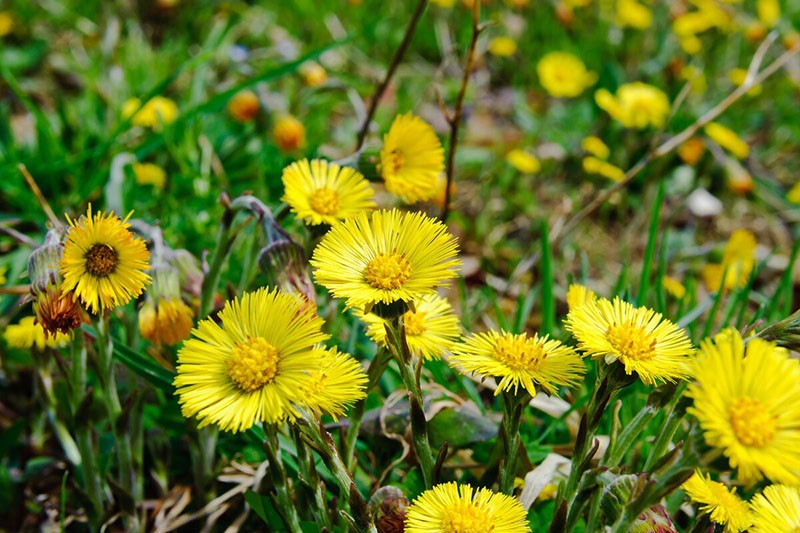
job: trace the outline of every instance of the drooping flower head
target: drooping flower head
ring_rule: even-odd
[[[659,313],[645,307],[636,308],[631,304],[616,297],[613,301],[601,298],[570,309],[565,326],[577,340],[579,350],[594,358],[604,358],[607,364],[617,360],[624,365],[627,374],[637,373],[640,379],[648,385],[655,385],[659,382],[672,382],[688,378],[691,374],[690,362],[694,349],[685,332]]]
[[[694,368],[695,382],[688,387],[686,394],[695,401],[688,411],[698,419],[708,444],[721,450],[733,468],[737,469],[739,479],[746,484],[751,484],[765,477],[772,481],[790,484],[800,484],[800,456],[797,452],[800,447],[800,361],[791,358],[786,350],[759,338],[749,338],[746,347],[738,331],[729,329],[702,343]]]
[[[35,347],[39,350],[43,350],[46,346],[52,348],[65,346],[70,342],[71,338],[70,334],[58,333],[50,335],[46,333],[41,324],[37,323],[34,317],[23,317],[17,324],[8,325],[5,330],[4,337],[9,346],[13,348],[28,349]]]
[[[666,94],[656,87],[639,82],[622,84],[618,89],[615,96],[605,89],[598,90],[595,94],[595,99],[598,106],[607,112],[614,119],[623,124],[626,128],[645,129],[650,126],[657,128],[663,126],[670,111],[670,103]]]
[[[486,488],[474,489],[469,485],[452,482],[437,485],[418,496],[406,510],[405,533],[446,533],[485,532],[522,533],[531,531],[526,519],[527,513],[524,507],[516,498],[503,494],[493,492]]]
[[[693,502],[700,504],[700,511],[710,515],[711,521],[725,526],[724,533],[738,533],[746,530],[753,524],[749,509],[748,504],[736,495],[735,490],[728,489],[723,483],[712,481],[708,475],[704,475],[700,470],[696,470],[694,475],[681,486]]]
[[[276,423],[287,418],[294,419],[298,415],[294,405],[305,403],[302,392],[313,386],[314,380],[310,370],[320,368],[321,356],[315,345],[327,339],[321,328],[323,322],[302,298],[272,290],[260,289],[228,302],[219,314],[219,324],[211,319],[202,320],[192,332],[193,337],[185,342],[178,354],[177,374],[174,383],[184,417],[197,416],[201,426],[214,424],[227,431],[243,431],[258,422]]]
[[[65,278],[61,289],[65,292],[72,291],[92,313],[126,304],[134,297],[139,296],[150,281],[150,277],[145,273],[149,268],[150,255],[143,240],[135,236],[129,229],[128,217],[121,221],[113,212],[107,213],[96,212],[93,216],[89,205],[86,216],[74,221],[68,218],[70,225],[61,262],[61,275]]]
[[[328,232],[314,251],[311,263],[315,268],[314,276],[317,282],[327,288],[335,298],[345,298],[347,307],[370,308],[377,303],[412,302],[428,294],[434,294],[437,287],[446,284],[457,275],[456,269],[460,264],[457,254],[457,244],[445,225],[419,212],[405,213],[395,209],[390,211],[376,211],[370,214],[362,213],[335,226]]]
[[[795,486],[777,485],[772,485],[765,488],[763,492],[754,496],[750,503],[754,522],[753,527],[750,531],[754,533],[763,533],[794,532],[800,530],[800,488]]]
[[[359,400],[365,397],[365,389],[368,378],[360,363],[350,355],[339,351],[335,348],[326,349],[318,348],[320,360],[319,366],[308,369],[313,379],[302,391],[303,404],[317,414],[324,413],[330,415],[335,420],[344,415],[347,408]]]
[[[305,159],[287,166],[283,171],[282,180],[286,191],[281,200],[287,202],[296,215],[310,225],[328,224],[332,226],[363,211],[369,211],[375,208],[374,193],[369,183],[357,170],[318,159],[310,161]]]
[[[439,176],[444,171],[444,150],[432,127],[420,118],[410,113],[396,117],[384,138],[380,154],[379,171],[385,182],[387,190],[407,203],[430,200],[435,196],[440,183]]]
[[[146,339],[156,344],[174,345],[187,338],[193,326],[194,311],[181,299],[179,276],[178,271],[170,266],[156,267],[151,272],[153,280],[152,288],[148,291],[146,300],[139,312],[138,319],[140,333]]]
[[[520,385],[532,396],[536,396],[537,388],[543,390],[548,394],[556,394],[559,386],[574,386],[580,382],[585,372],[585,366],[581,358],[572,348],[546,336],[540,337],[536,333],[531,337],[524,333],[516,335],[502,331],[492,331],[476,334],[470,337],[463,343],[454,347],[454,355],[447,361],[454,367],[464,372],[477,374],[483,377],[494,377],[499,379],[495,395],[503,391],[517,391]]]
[[[536,69],[541,84],[551,96],[572,98],[578,96],[587,88],[594,84],[597,80],[597,74],[586,69],[584,63],[577,57],[568,52],[549,52],[538,61]]]
[[[403,316],[403,320],[408,346],[412,355],[420,356],[427,360],[438,358],[443,354],[450,351],[461,335],[461,331],[458,318],[447,300],[435,294],[429,294],[415,301],[412,309],[408,310]],[[359,312],[358,315],[367,326],[367,335],[379,345],[386,346],[386,320],[372,313],[363,313]]]

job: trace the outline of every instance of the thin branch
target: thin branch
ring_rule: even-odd
[[[360,150],[363,145],[367,135],[372,118],[379,102],[404,55],[410,43],[418,22],[427,4],[427,0],[419,0],[419,1],[406,29],[405,35],[392,60],[383,80],[377,86],[370,103],[369,109],[358,134],[357,141],[356,151]]]
[[[472,34],[462,78],[461,86],[458,95],[453,114],[451,115],[445,110],[445,116],[450,127],[450,133],[448,155],[446,167],[446,174],[445,197],[440,219],[445,224],[447,220],[451,199],[451,190],[453,179],[455,155],[457,147],[458,133],[461,122],[464,100],[469,79],[472,70],[478,38],[484,26],[479,25],[480,11],[480,1],[474,1],[472,15]]]
[[[23,176],[48,218],[55,228],[63,225],[55,214],[32,176],[24,164],[18,164],[17,168]]]
[[[762,71],[756,75],[747,77],[744,83],[693,123],[681,132],[647,153],[643,158],[627,171],[624,178],[598,195],[563,226],[562,231],[551,236],[551,242],[566,235],[576,228],[578,224],[608,200],[613,194],[622,189],[631,181],[652,161],[666,155],[693,136],[696,132],[715,119],[743,96],[749,92],[752,87],[760,83],[780,69],[796,55],[800,52],[800,46],[796,46],[782,54]],[[754,64],[757,69],[769,44],[775,38],[768,36],[759,48],[753,58],[750,69]]]

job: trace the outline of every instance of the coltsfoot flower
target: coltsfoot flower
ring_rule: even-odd
[[[593,85],[597,80],[597,74],[588,70],[580,59],[568,52],[549,52],[538,61],[536,69],[541,84],[550,95],[556,97],[565,97],[570,98],[579,96],[585,89]]]
[[[738,533],[746,530],[753,524],[748,504],[735,494],[735,487],[732,491],[722,483],[712,481],[708,475],[704,475],[700,470],[696,470],[694,475],[681,486],[693,502],[700,504],[700,511],[710,515],[711,521],[725,526],[724,533]]]
[[[272,136],[279,149],[284,152],[293,152],[301,149],[305,146],[306,140],[306,131],[305,127],[295,116],[288,115],[277,118],[272,131]]]
[[[440,183],[439,176],[444,170],[444,150],[432,127],[420,118],[410,113],[396,117],[384,138],[380,154],[379,171],[385,182],[387,190],[407,203],[431,200],[436,194]]]
[[[9,346],[13,348],[28,349],[35,347],[39,350],[49,347],[53,348],[66,346],[71,341],[71,335],[62,333],[56,333],[52,335],[47,335],[41,324],[37,323],[34,317],[23,317],[17,324],[7,325],[4,337]]]
[[[594,94],[597,105],[608,113],[614,119],[623,124],[626,128],[645,129],[650,126],[657,128],[663,126],[670,111],[670,103],[666,94],[656,87],[639,82],[622,84],[617,90],[616,95],[612,95],[607,89],[600,89]]]
[[[125,120],[130,118],[133,125],[151,128],[157,130],[174,122],[177,118],[179,113],[177,105],[171,99],[161,96],[156,96],[143,105],[141,104],[141,100],[137,98],[132,98],[126,101],[122,108],[122,115]]]
[[[763,492],[754,496],[751,502],[754,524],[751,533],[778,533],[799,531],[800,527],[800,488],[794,486],[772,485],[765,488]]]
[[[350,355],[339,351],[335,348],[326,349],[318,348],[320,359],[319,366],[308,369],[313,379],[302,391],[302,404],[308,407],[317,414],[324,413],[329,415],[335,420],[344,415],[346,409],[366,396],[365,390],[368,378],[360,363]]]

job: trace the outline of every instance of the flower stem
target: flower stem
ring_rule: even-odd
[[[328,511],[325,486],[321,481],[317,472],[311,452],[302,437],[302,432],[298,425],[292,424],[291,429],[296,448],[299,473],[302,482],[312,495],[315,508],[312,511],[317,523],[327,530],[332,530],[333,526]]]
[[[502,435],[505,451],[505,457],[500,470],[500,478],[499,480],[500,492],[513,496],[514,486],[514,482],[517,464],[517,454],[519,450],[520,440],[519,429],[524,402],[519,401],[515,394],[504,391],[502,394],[503,412],[502,429]]]
[[[356,465],[355,449],[365,409],[366,399],[370,392],[376,385],[388,364],[389,360],[388,353],[380,348],[371,361],[368,370],[368,381],[365,392],[365,397],[357,402],[350,411],[349,424],[345,437],[343,458],[348,470],[353,471]]]
[[[286,472],[283,464],[281,460],[281,453],[278,438],[278,429],[276,425],[264,424],[264,430],[265,436],[264,443],[264,447],[269,463],[269,469],[276,495],[275,499],[280,509],[283,518],[287,526],[292,533],[296,533],[302,531],[296,509],[288,490]]]

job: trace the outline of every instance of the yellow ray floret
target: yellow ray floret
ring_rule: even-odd
[[[349,354],[340,352],[335,348],[327,349],[319,348],[321,362],[318,367],[310,370],[313,380],[303,391],[303,404],[317,414],[324,413],[332,416],[335,420],[344,415],[346,409],[366,396],[365,391],[368,378],[360,363]]]
[[[703,474],[700,470],[696,470],[695,474],[681,486],[694,503],[699,503],[701,512],[709,514],[712,521],[725,526],[724,533],[738,533],[744,531],[753,524],[748,504],[736,495],[735,489],[730,490],[722,483],[712,481],[709,476]]]
[[[754,525],[750,532],[755,533],[774,533],[795,532],[800,530],[800,488],[794,486],[772,485],[765,488],[763,493],[755,495],[751,501],[751,508],[753,515]]]

